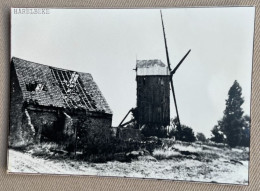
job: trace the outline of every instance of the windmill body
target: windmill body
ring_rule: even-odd
[[[162,61],[158,60],[137,60],[136,67],[137,96],[137,115],[136,117],[137,123],[140,129],[144,125],[151,127],[153,126],[160,127],[169,125],[170,121],[170,72],[168,68]]]
[[[137,94],[137,107],[129,110],[129,111],[119,125],[121,127],[129,124],[133,122],[136,122],[138,129],[146,129],[144,134],[148,136],[156,136],[162,133],[161,136],[165,136],[163,134],[166,126],[170,125],[170,91],[172,92],[173,100],[174,102],[177,120],[177,124],[180,129],[181,126],[180,119],[178,110],[176,97],[172,78],[180,66],[189,54],[191,50],[189,50],[174,68],[175,69],[171,69],[170,59],[169,56],[167,42],[164,25],[162,14],[160,10],[162,25],[163,33],[167,62],[166,66],[162,61],[157,59],[153,60],[136,60],[136,68],[133,70],[136,70]],[[123,123],[124,121],[131,112],[132,112],[134,118],[127,122]]]

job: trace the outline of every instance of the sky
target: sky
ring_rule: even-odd
[[[11,23],[11,57],[16,57],[38,63],[81,72],[91,73],[95,81],[98,85],[113,112],[113,126],[117,126],[129,110],[136,106],[136,89],[135,72],[136,60],[155,59],[160,59],[163,63],[167,64],[159,9],[48,9],[49,14],[15,14],[12,8]],[[174,8],[162,9],[171,67],[173,69],[190,48],[191,52],[173,76],[173,80],[181,123],[192,127],[195,133],[201,132],[210,137],[212,128],[222,118],[225,107],[225,101],[228,97],[228,90],[236,79],[242,87],[242,93],[245,101],[242,107],[245,113],[250,114],[251,79],[252,67],[255,7],[222,7],[220,8]],[[172,95],[170,101],[171,119],[176,116]]]

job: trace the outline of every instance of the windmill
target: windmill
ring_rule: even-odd
[[[170,83],[172,91],[173,98],[175,106],[177,118],[178,123],[179,127],[181,125],[180,121],[180,117],[179,116],[177,104],[175,92],[172,77],[173,79],[173,74],[175,74],[175,73],[180,66],[186,58],[190,52],[192,50],[190,49],[179,62],[173,70],[172,71],[169,57],[167,42],[166,37],[164,24],[163,20],[162,11],[160,10],[161,19],[163,31],[164,38],[164,42],[165,46],[166,54],[168,68],[170,72]]]
[[[136,67],[134,70],[136,71],[137,93],[137,107],[131,109],[123,119],[119,125],[122,127],[134,122],[136,123],[138,128],[142,130],[144,126],[154,132],[152,135],[157,135],[156,132],[159,132],[161,127],[165,128],[166,126],[170,125],[170,89],[172,92],[177,117],[178,127],[180,127],[180,120],[174,88],[172,77],[191,51],[190,49],[176,66],[173,70],[171,68],[164,25],[162,14],[160,10],[163,31],[167,62],[166,66],[162,61],[157,59],[153,60],[136,60]],[[129,121],[124,123],[125,120],[130,113],[132,113],[134,118]]]

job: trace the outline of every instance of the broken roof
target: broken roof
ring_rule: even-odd
[[[24,101],[28,102],[28,103],[32,102],[42,106],[51,106],[65,108],[72,108],[76,109],[80,108],[89,111],[94,111],[107,113],[112,115],[112,112],[97,85],[92,78],[91,74],[62,69],[40,64],[24,60],[19,58],[13,57],[12,61],[18,80],[23,96]]]
[[[137,76],[141,76],[156,75],[170,75],[168,67],[160,60],[156,59],[152,60],[137,60],[136,66],[137,72]]]

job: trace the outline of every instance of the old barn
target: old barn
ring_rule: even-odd
[[[81,137],[91,132],[84,132],[84,129],[110,129],[112,121],[112,112],[104,97],[90,74],[62,69],[40,64],[13,57],[11,61],[11,99],[10,112],[10,145],[20,144],[21,145],[31,143],[37,143],[46,141],[69,144],[71,142],[86,140]]]

